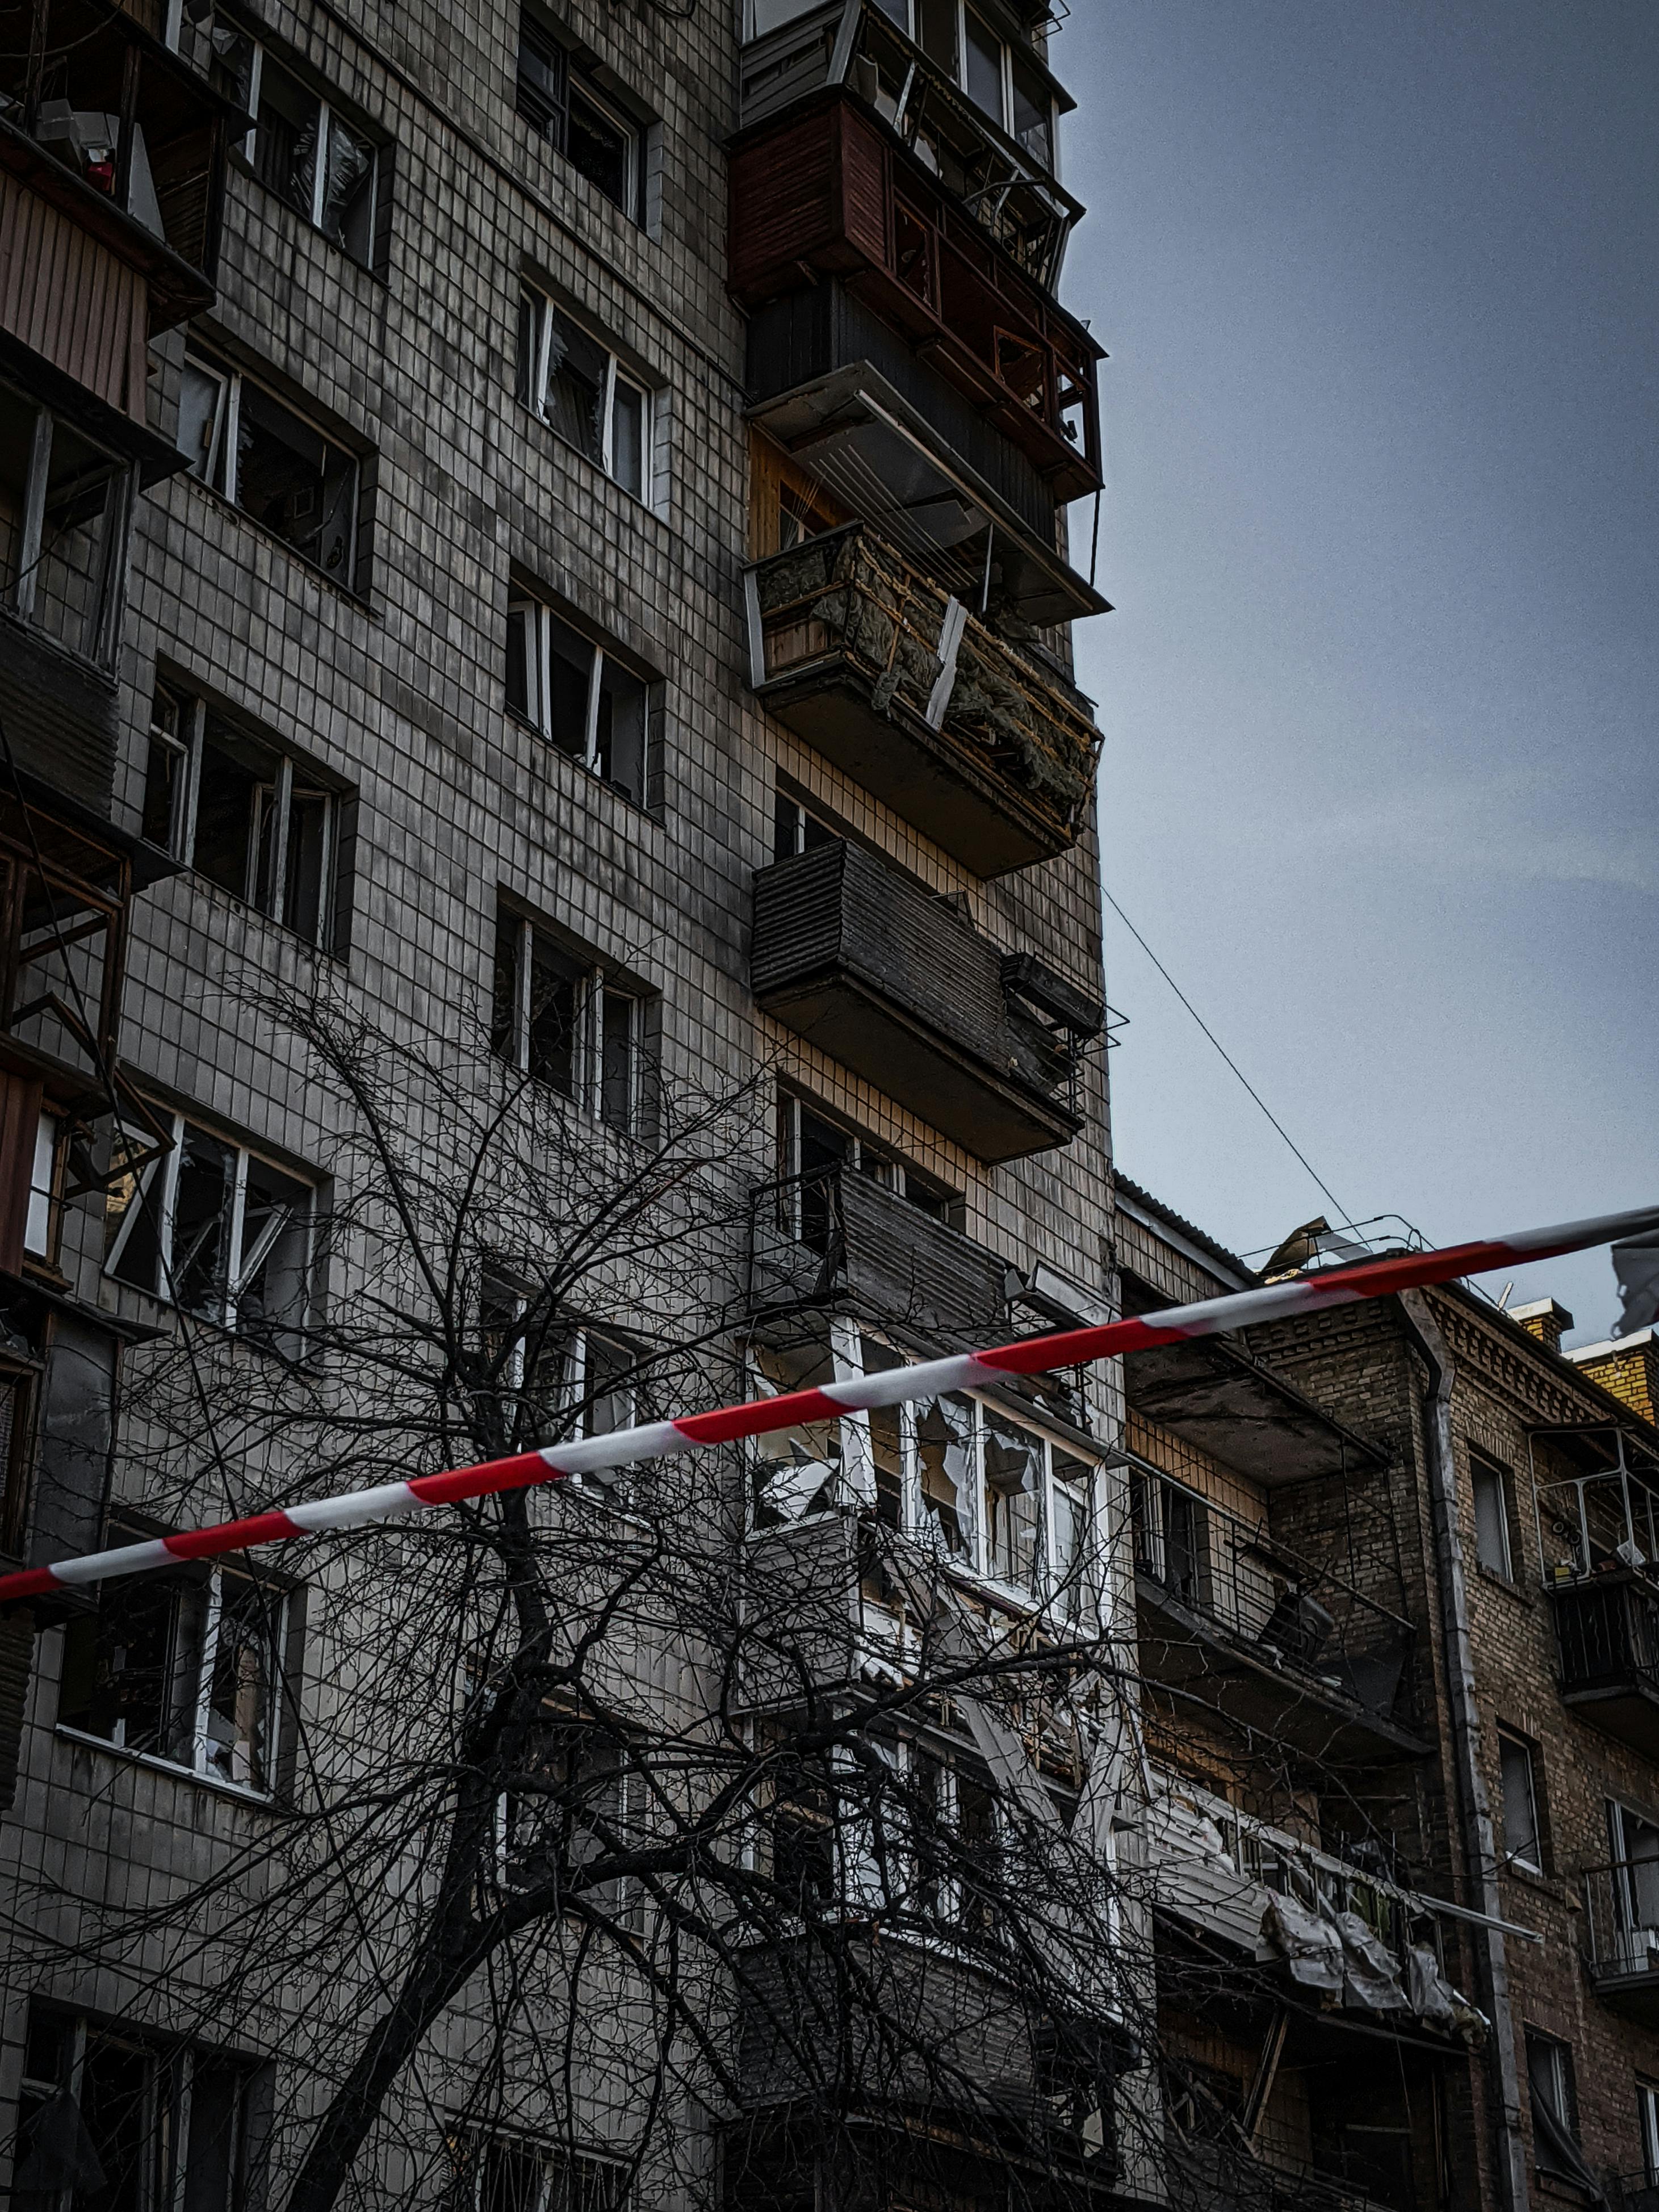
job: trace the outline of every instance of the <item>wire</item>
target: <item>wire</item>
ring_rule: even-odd
[[[1336,1212],[1343,1226],[1352,1226],[1352,1220],[1330,1188],[1197,1011],[1158,956],[1103,884],[1102,895],[1218,1053]]]

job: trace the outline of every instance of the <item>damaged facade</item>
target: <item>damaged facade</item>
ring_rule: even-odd
[[[1656,1796],[1650,1638],[1655,1455],[1650,1334],[1562,1353],[1571,1316],[1547,1300],[1505,1313],[1461,1285],[1447,1285],[1129,1359],[1126,1424],[1147,1748],[1157,1784],[1147,1832],[1175,2160],[1218,2203],[1361,2198],[1396,2208],[1589,2203],[1646,2206],[1659,2174],[1654,2124],[1659,2014],[1649,1988]],[[1191,1225],[1121,1178],[1115,1231],[1126,1310],[1149,1310],[1259,1279]],[[1321,1263],[1317,1237],[1278,1255],[1281,1267]]]

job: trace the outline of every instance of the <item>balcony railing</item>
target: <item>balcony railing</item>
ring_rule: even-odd
[[[1398,1744],[1413,1726],[1413,1624],[1359,1591],[1331,1569],[1302,1557],[1256,1525],[1144,1464],[1131,1470],[1137,1577],[1143,1613],[1142,1661],[1150,1680],[1181,1686],[1269,1734],[1332,1756],[1375,1754],[1379,1741]]]
[[[963,90],[944,67],[896,24],[891,9],[871,0],[830,0],[816,8],[806,0],[787,21],[744,43],[740,61],[739,117],[744,129],[834,84],[852,87],[997,243],[1038,283],[1050,289],[1056,283],[1070,228],[1084,211],[1054,175],[1054,102],[1048,87],[1037,92],[1034,107],[1048,104],[1047,116],[1035,112],[1018,138]],[[767,10],[775,22],[781,8]]]
[[[1651,2024],[1659,2024],[1659,1860],[1626,1860],[1587,1870],[1582,1876],[1583,1957],[1585,1968],[1598,1994],[1614,2008]]]
[[[928,1335],[966,1336],[981,1341],[1002,1327],[1007,1317],[1006,1266],[1000,1259],[860,1170],[842,1165],[761,1186],[750,1200],[750,1304],[759,1316],[812,1304],[842,1304],[878,1321],[911,1324]]]
[[[756,878],[750,960],[752,989],[763,1010],[988,1164],[1030,1156],[1069,1141],[1083,1126],[1082,1071],[1086,1053],[1103,1026],[1103,1009],[1028,956],[1004,956],[950,905],[866,849],[836,841],[762,870]]]
[[[757,563],[747,572],[755,688],[772,714],[981,876],[994,876],[1067,850],[1091,802],[1102,735],[1085,711],[866,525],[853,523]]]

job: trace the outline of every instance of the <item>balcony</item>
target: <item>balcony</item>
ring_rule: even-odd
[[[965,1339],[975,1345],[991,1340],[1008,1322],[1007,1266],[1003,1261],[857,1169],[841,1165],[759,1188],[751,1198],[749,1263],[749,1304],[755,1316],[797,1311],[806,1306],[834,1307],[878,1323],[908,1325],[929,1338]]]
[[[1061,854],[1073,845],[1091,803],[1102,736],[1083,708],[866,526],[854,523],[757,563],[747,572],[753,687],[771,714],[981,877],[993,877]]]
[[[989,426],[1022,452],[1055,501],[1074,500],[1100,489],[1102,476],[1097,367],[1103,350],[985,231],[879,118],[849,91],[833,88],[741,135],[731,150],[729,285],[735,300],[752,315],[782,297],[822,283],[842,284]]]
[[[1069,230],[1084,211],[1054,174],[1057,113],[1074,105],[1029,46],[1011,48],[997,105],[1012,90],[1017,112],[995,112],[963,86],[956,60],[912,38],[895,18],[908,13],[900,0],[769,0],[760,35],[746,35],[740,58],[738,152],[758,127],[829,91],[851,90],[866,112],[881,122],[883,141],[905,152],[916,173],[969,218],[981,240],[992,240],[1031,283],[1050,292],[1058,280]]]
[[[864,848],[836,842],[760,871],[755,883],[750,964],[753,992],[763,1011],[989,1164],[1026,1157],[1066,1144],[1084,1127],[1080,1079],[1085,1049],[1100,1032],[1104,1010],[1027,957],[1005,957],[951,906]]]
[[[1411,1623],[1367,1597],[1332,1571],[1296,1553],[1261,1527],[1231,1512],[1143,1462],[1131,1473],[1140,1662],[1152,1698],[1164,1687],[1210,1706],[1234,1722],[1320,1762],[1364,1765],[1424,1754],[1429,1749],[1414,1728],[1411,1673],[1415,1633]]]
[[[1659,1860],[1627,1860],[1587,1870],[1580,1878],[1584,1910],[1582,1938],[1584,1969],[1599,1999],[1616,2012],[1648,2027],[1659,2027]]]
[[[1650,1757],[1659,1757],[1659,1452],[1634,1435],[1607,1425],[1539,1431],[1533,1451],[1545,1585],[1556,1622],[1562,1701],[1583,1718]]]

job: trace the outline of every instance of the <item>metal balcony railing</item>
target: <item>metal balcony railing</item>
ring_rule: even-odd
[[[1644,1571],[1616,1569],[1575,1582],[1563,1582],[1551,1586],[1560,1656],[1562,1689],[1567,1693],[1607,1688],[1632,1688],[1659,1697],[1659,1586]]]
[[[1355,1702],[1376,1717],[1406,1725],[1411,1718],[1413,1625],[1362,1593],[1330,1568],[1302,1557],[1272,1536],[1266,1528],[1243,1518],[1143,1462],[1131,1470],[1137,1571],[1183,1612],[1305,1685]]]
[[[1581,1878],[1584,1911],[1583,1938],[1585,1966],[1595,1983],[1653,1974],[1655,2002],[1659,2002],[1659,1859],[1625,1860],[1586,1870]]]

